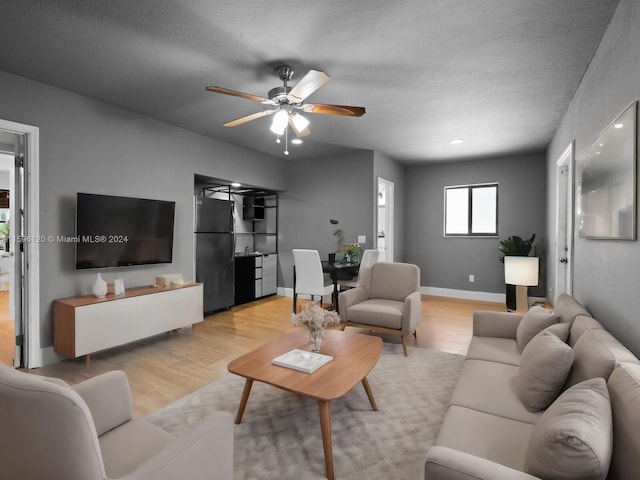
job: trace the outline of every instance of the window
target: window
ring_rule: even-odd
[[[498,230],[497,220],[498,216],[498,183],[486,184],[444,187],[445,198],[445,205],[444,232],[445,236],[498,236]]]

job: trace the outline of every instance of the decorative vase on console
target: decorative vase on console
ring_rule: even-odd
[[[307,327],[309,331],[307,339],[313,352],[318,353],[324,342],[324,328],[328,326],[337,325],[341,323],[341,319],[337,312],[324,310],[314,302],[309,302],[299,314],[293,315],[292,320],[294,325]]]
[[[100,298],[105,298],[107,291],[107,283],[102,278],[99,272],[95,281],[92,287],[92,293],[95,297]]]

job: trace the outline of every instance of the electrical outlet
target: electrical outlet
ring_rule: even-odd
[[[469,275],[469,282],[474,283],[475,281],[475,276],[473,275]]]

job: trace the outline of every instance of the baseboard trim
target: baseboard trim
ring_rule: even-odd
[[[40,358],[36,360],[34,365],[30,365],[29,368],[36,368],[55,363],[67,358],[55,352],[53,346],[49,346],[40,349]]]
[[[428,295],[447,297],[483,301],[501,303],[506,303],[506,294],[486,292],[451,289],[436,287],[421,287],[421,293]]]

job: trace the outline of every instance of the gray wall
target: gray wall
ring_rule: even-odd
[[[503,264],[498,261],[499,240],[515,234],[527,239],[531,234],[536,233],[536,245],[545,245],[546,227],[546,174],[544,153],[502,157],[461,162],[451,162],[407,167],[406,175],[405,218],[405,254],[407,261],[417,264],[421,269],[423,286],[472,291],[505,293]],[[445,238],[443,234],[444,186],[499,182],[499,238]],[[530,288],[530,295],[544,296],[545,279],[543,270],[539,288]],[[539,256],[545,256],[544,248],[537,248],[535,253]],[[475,277],[475,283],[470,283],[467,278],[472,273]]]
[[[548,205],[549,249],[554,245],[556,209],[555,197],[556,171],[555,163],[566,147],[575,139],[575,153],[580,153],[591,144],[606,126],[614,119],[632,102],[640,99],[640,3],[636,0],[622,0],[602,41],[557,131],[548,151]],[[637,272],[640,261],[640,245],[638,241],[587,240],[578,238],[576,231],[574,258],[574,296],[619,339],[640,356],[640,323],[637,317],[640,310],[640,277]],[[550,263],[549,268],[551,273],[554,266]],[[555,298],[555,292],[551,292],[551,298]]]
[[[38,235],[74,235],[75,192],[88,192],[169,200],[177,202],[173,264],[158,266],[135,267],[102,271],[109,282],[116,274],[124,280],[125,286],[146,285],[153,283],[155,275],[162,273],[182,273],[187,280],[193,280],[192,199],[195,173],[248,183],[278,190],[285,189],[284,176],[285,162],[213,140],[106,104],[22,78],[0,72],[0,114],[3,119],[40,127],[40,227]],[[57,298],[88,293],[97,271],[74,271],[74,248],[72,244],[45,243],[40,246],[40,272],[41,347],[52,345],[52,301]]]
[[[287,187],[280,197],[279,221],[279,286],[293,287],[293,263],[291,251],[295,248],[317,249],[323,259],[327,259],[328,253],[337,251],[337,239],[333,234],[338,226],[344,231],[344,243],[356,243],[358,235],[367,235],[367,243],[364,247],[370,249],[373,245],[374,217],[370,206],[374,196],[373,177],[373,151],[360,151],[348,155],[291,161],[287,166],[285,181]],[[336,226],[329,223],[330,218],[338,219],[340,223]]]

